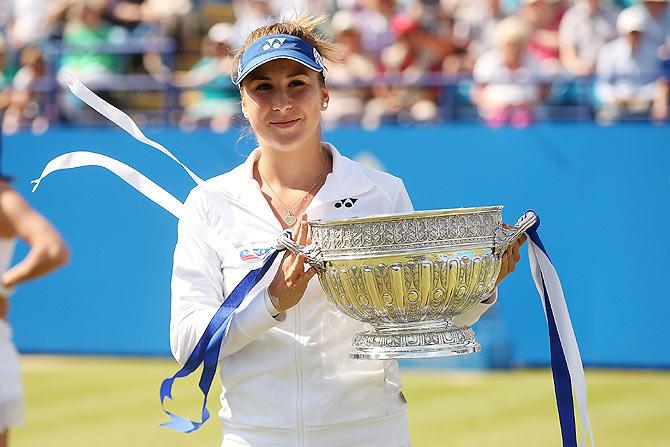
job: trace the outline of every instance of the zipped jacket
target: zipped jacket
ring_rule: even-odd
[[[397,361],[350,360],[351,342],[355,333],[370,329],[367,325],[347,317],[327,300],[317,278],[311,280],[301,301],[294,307],[276,317],[272,316],[266,305],[268,287],[281,261],[280,255],[261,282],[253,288],[233,315],[220,351],[219,368],[222,385],[220,418],[223,422],[223,446],[332,447],[340,446],[409,447],[406,411]],[[189,219],[197,219],[221,239],[216,247],[206,243],[180,221],[173,265],[170,334],[172,352],[179,363],[185,363],[211,318],[232,290],[251,269],[258,268],[283,230],[253,177],[253,165],[260,155],[257,148],[243,164],[229,172],[206,181],[191,191],[185,203]],[[412,211],[412,204],[400,178],[370,168],[344,157],[329,143],[322,146],[332,154],[334,168],[306,210],[308,220],[341,218]],[[478,304],[459,319],[460,324],[473,324],[491,304]]]

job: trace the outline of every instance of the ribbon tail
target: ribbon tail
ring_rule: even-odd
[[[209,417],[209,413],[206,407],[208,393],[216,373],[221,346],[227,334],[234,311],[238,308],[248,294],[263,278],[275,261],[280,250],[275,250],[266,259],[260,268],[250,271],[234,289],[215,313],[185,364],[176,374],[162,382],[159,394],[162,408],[165,413],[169,415],[170,420],[160,426],[186,433],[196,431]],[[166,398],[171,398],[171,389],[175,378],[188,376],[198,368],[203,363],[203,368],[198,386],[203,395],[201,422],[196,422],[177,416],[165,409],[164,402]]]
[[[34,193],[45,178],[56,171],[91,166],[105,168],[119,177],[143,195],[176,217],[182,222],[195,234],[214,249],[220,249],[223,240],[200,220],[189,214],[184,204],[151,180],[133,168],[113,158],[98,153],[83,151],[76,151],[61,155],[51,160],[44,168],[39,178],[32,180]]]
[[[181,166],[194,181],[197,185],[203,183],[203,180],[195,174],[166,148],[162,145],[146,137],[134,121],[124,112],[105,101],[94,93],[76,78],[73,73],[68,73],[68,86],[71,92],[78,98],[139,141],[156,149],[166,155]]]
[[[108,103],[98,96],[77,79],[72,73],[68,73],[68,86],[71,93],[139,141],[156,149],[166,155],[181,166],[193,180],[196,184],[202,186],[208,195],[213,195],[217,191],[212,191],[202,179],[195,174],[166,148],[162,145],[146,137],[134,121],[124,112]],[[243,240],[231,225],[227,236],[216,233],[206,228],[196,219],[192,219],[188,215],[189,225],[209,245],[215,249],[224,247],[225,239],[234,245],[248,248]],[[182,207],[182,203],[173,198],[163,197],[167,194],[159,193],[151,195],[139,191],[182,220],[186,219],[179,211]],[[42,180],[48,173],[45,167],[45,172],[40,178],[33,181],[33,193],[37,188]],[[127,176],[122,178],[135,187]],[[223,215],[230,214],[226,209],[221,210]],[[223,207],[219,202],[216,206]],[[67,160],[67,153],[64,159],[59,160]],[[154,195],[161,201],[155,200]],[[58,169],[66,169],[65,166]],[[97,165],[100,163],[91,163]]]
[[[184,433],[190,433],[195,431],[199,429],[202,425],[209,417],[209,411],[205,408],[203,412],[203,420],[200,422],[192,421],[178,416],[170,412],[166,411],[170,419],[169,421],[164,423],[160,424],[160,426]],[[205,419],[205,412],[207,417]]]
[[[588,411],[586,381],[581,357],[566,303],[560,280],[554,267],[545,253],[535,245],[534,250],[537,261],[546,285],[546,289],[556,321],[556,327],[565,356],[575,392],[575,396],[579,410],[582,426],[582,435],[587,430],[591,441],[591,445],[595,445],[593,437],[592,428]],[[583,435],[581,445],[585,446],[585,439]]]
[[[77,151],[64,154],[51,160],[44,168],[39,178],[32,181],[34,193],[42,180],[52,173],[61,170],[90,166],[103,167],[118,176],[142,194],[178,218],[182,217],[183,204],[177,199],[154,182],[133,168],[113,158],[101,154],[84,151]]]
[[[586,445],[586,433],[588,433],[591,445],[595,446],[592,428],[588,411],[586,383],[582,361],[559,277],[547,254],[538,234],[537,226],[528,230],[529,242],[528,250],[531,272],[539,294],[542,299],[550,335],[552,362],[552,371],[555,383],[557,401],[561,423],[561,429],[564,441],[564,446],[576,446],[576,429],[574,425],[574,405],[572,397],[572,389],[574,389],[581,422],[582,434],[580,443],[582,447]]]

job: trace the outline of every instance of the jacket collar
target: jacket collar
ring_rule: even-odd
[[[332,155],[333,163],[332,172],[328,174],[325,182],[312,201],[308,209],[313,208],[318,205],[350,197],[355,197],[372,189],[373,184],[359,164],[344,156],[330,143],[322,142],[322,147]],[[257,194],[258,184],[253,177],[253,166],[260,156],[260,150],[256,147],[242,164],[225,175],[230,179],[226,184],[226,194],[233,200],[240,201],[249,193]]]

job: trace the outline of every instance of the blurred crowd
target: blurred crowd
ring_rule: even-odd
[[[27,127],[41,133],[53,122],[81,122],[91,118],[91,112],[67,93],[68,73],[72,73],[98,93],[123,109],[133,110],[136,117],[150,117],[152,112],[166,121],[190,130],[206,123],[215,131],[226,131],[239,117],[239,94],[231,79],[234,52],[255,27],[306,12],[327,17],[323,32],[340,44],[340,61],[327,63],[331,102],[324,117],[327,127],[353,123],[372,129],[384,123],[424,123],[474,117],[493,127],[508,125],[522,128],[540,119],[557,118],[557,111],[571,111],[573,117],[593,117],[603,124],[623,119],[641,119],[659,122],[668,120],[670,39],[670,3],[666,0],[267,0],[0,0],[0,108],[4,133]]]

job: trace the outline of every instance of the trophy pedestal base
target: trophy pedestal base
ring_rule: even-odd
[[[353,351],[349,357],[356,359],[382,360],[387,359],[411,359],[441,357],[467,354],[480,351],[480,346],[475,337],[474,331],[469,327],[461,327],[442,322],[436,327],[431,327],[425,323],[418,323],[414,325],[407,325],[401,328],[377,329],[357,334],[352,341]]]

